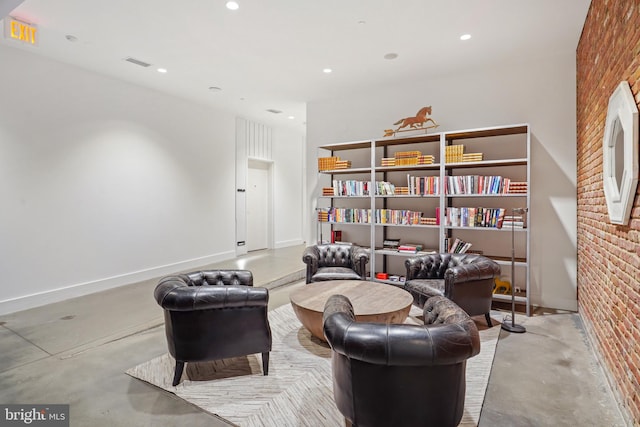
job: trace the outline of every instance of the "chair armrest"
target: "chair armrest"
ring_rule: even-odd
[[[354,245],[351,249],[351,254],[354,271],[364,279],[366,274],[366,266],[369,261],[369,251],[365,248],[358,246]]]
[[[463,317],[442,316],[443,322],[425,325],[389,324],[356,322],[350,301],[343,295],[333,295],[327,301],[323,315],[324,334],[333,351],[352,359],[379,365],[410,366],[444,365],[457,363],[479,354],[480,344],[478,332],[474,322],[459,307],[442,297],[435,297],[431,299],[442,299],[451,304],[457,309],[456,315]],[[439,306],[429,306],[433,309],[442,310]]]
[[[303,252],[302,258],[303,262],[307,265],[306,272],[306,283],[310,283],[313,275],[317,273],[318,268],[319,256],[319,252],[316,246],[310,246],[305,248]]]
[[[154,296],[158,304],[166,310],[177,311],[191,311],[196,310],[247,307],[268,307],[269,293],[267,288],[239,285],[215,286],[189,286],[181,276],[171,276],[162,279],[155,289]]]

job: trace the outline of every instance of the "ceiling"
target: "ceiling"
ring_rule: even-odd
[[[306,102],[379,87],[402,80],[434,77],[465,68],[481,67],[501,62],[535,58],[562,52],[575,52],[591,0],[296,0],[237,0],[241,8],[234,11],[225,8],[226,0],[190,0],[186,1],[150,0],[26,0],[9,15],[38,26],[39,43],[37,47],[16,45],[15,41],[2,38],[0,43],[170,94],[229,111],[262,123],[305,129]],[[146,68],[124,61],[129,56],[153,65]],[[471,34],[469,41],[460,41],[461,34]],[[384,59],[388,53],[398,54],[396,59]],[[156,71],[159,66],[168,70],[163,74]],[[269,113],[268,108],[283,112],[278,114]],[[331,68],[334,72],[324,73],[323,68]],[[17,0],[0,0],[2,4]]]

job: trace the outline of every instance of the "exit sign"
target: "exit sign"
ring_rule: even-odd
[[[38,45],[39,37],[37,26],[35,25],[22,22],[11,17],[6,17],[4,20],[4,32],[5,38],[15,40],[18,42],[30,45],[36,46]]]

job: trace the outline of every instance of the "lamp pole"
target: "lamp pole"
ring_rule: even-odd
[[[526,332],[526,328],[523,326],[515,323],[515,227],[514,220],[515,214],[523,214],[527,212],[527,208],[512,208],[511,225],[511,281],[511,321],[509,324],[504,318],[501,328],[507,331],[517,333],[522,333]]]

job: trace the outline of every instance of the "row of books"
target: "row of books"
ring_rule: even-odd
[[[370,181],[348,180],[332,180],[332,187],[327,187],[323,188],[323,196],[368,196],[370,193]]]
[[[418,225],[422,216],[422,212],[408,210],[390,209],[376,209],[375,216],[375,222],[379,224],[411,225]]]
[[[423,177],[411,176],[407,175],[408,187],[398,186],[386,181],[377,181],[375,187],[375,195],[439,195],[440,191],[440,178],[436,176]],[[348,180],[333,180],[332,187],[322,187],[322,196],[366,196],[370,195],[370,185],[369,181]]]
[[[409,194],[414,195],[440,195],[440,176],[413,176],[408,174],[407,177],[408,186],[409,190]]]
[[[456,238],[452,244],[448,251],[450,253],[465,253],[473,245],[469,242],[467,242],[462,240],[458,238]]]
[[[520,182],[512,184],[511,178],[499,176],[465,175],[460,176],[448,176],[445,180],[445,194],[511,194],[515,191],[520,192],[523,188]],[[527,190],[525,181],[524,194]]]
[[[479,227],[502,228],[506,209],[502,208],[465,207],[447,207],[445,213],[445,225],[455,227]]]
[[[508,178],[497,176],[465,175],[463,176],[450,176],[445,178],[445,194],[455,195],[460,194],[527,194],[527,182],[513,182]],[[415,176],[407,174],[407,187],[398,186],[386,181],[377,181],[375,188],[375,195],[440,195],[440,176]],[[348,180],[332,180],[332,187],[323,187],[322,192],[323,196],[370,196],[370,181]]]
[[[455,227],[476,227],[507,228],[522,229],[526,228],[526,219],[522,216],[505,215],[507,209],[501,208],[463,207],[448,207],[445,212],[445,225]],[[376,209],[374,217],[375,223],[380,224],[409,225],[439,225],[439,208],[436,208],[437,217],[424,217],[422,212],[406,210],[386,209]],[[367,224],[371,223],[371,209],[343,208],[325,208],[318,210],[318,221],[323,222],[354,223],[360,223]]]
[[[372,220],[371,209],[345,208],[333,208],[319,209],[318,216],[319,221],[324,222],[353,223],[370,224]],[[422,212],[406,210],[388,209],[376,209],[373,218],[376,224],[411,225],[419,225],[422,216]]]

